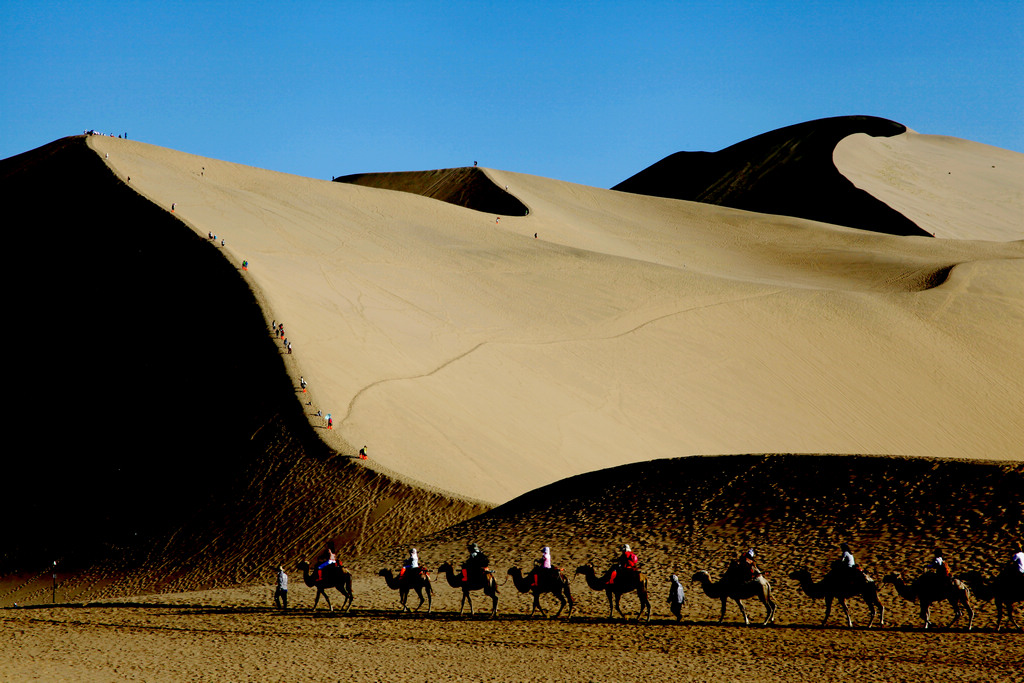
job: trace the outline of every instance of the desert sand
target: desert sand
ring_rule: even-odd
[[[1004,679],[1024,662],[1020,633],[994,633],[995,607],[975,599],[975,632],[922,634],[916,607],[883,586],[887,628],[846,631],[837,613],[822,631],[823,604],[802,594],[787,573],[803,566],[820,578],[844,539],[876,580],[892,570],[913,578],[940,544],[957,572],[995,573],[1022,532],[1024,436],[1024,231],[1022,154],[899,129],[885,137],[812,135],[848,182],[925,236],[901,236],[787,215],[591,187],[493,169],[363,176],[363,184],[302,178],[109,137],[70,138],[0,163],[6,205],[22,205],[45,231],[49,269],[16,295],[12,309],[28,335],[14,385],[32,388],[14,415],[36,447],[12,462],[8,533],[0,563],[0,619],[12,637],[0,651],[0,668],[10,679],[338,678],[369,681],[409,672],[425,678],[485,680],[681,678],[780,680],[845,677],[880,680],[938,675],[955,680]],[[623,541],[635,545],[650,577],[655,620],[643,629],[608,620],[604,597],[574,580],[575,623],[528,620],[529,600],[504,584],[497,621],[458,619],[458,591],[437,584],[433,616],[396,618],[397,599],[375,572],[397,567],[411,543],[428,567],[460,560],[470,539],[486,547],[501,581],[508,566],[528,567],[546,543],[567,573],[588,560],[603,568]],[[719,574],[727,557],[756,546],[780,607],[775,629],[739,628],[734,606],[717,627],[719,605],[689,583],[700,568]],[[354,576],[356,603],[349,614],[310,612],[313,594],[294,565],[317,554],[332,539]],[[688,586],[682,625],[670,619],[664,601],[671,572]],[[290,570],[292,612],[269,606],[274,566]],[[8,269],[39,246],[40,233],[22,229],[11,236]],[[292,353],[269,328],[283,322]],[[854,621],[866,623],[864,604],[853,601]],[[940,624],[953,616],[944,604],[935,608]],[[55,558],[58,607],[50,603]]]

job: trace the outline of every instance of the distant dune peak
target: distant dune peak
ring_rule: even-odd
[[[481,168],[475,166],[422,171],[366,173],[337,177],[334,181],[416,194],[485,213],[509,216],[527,216],[529,208],[517,198],[493,182]]]
[[[930,235],[905,216],[856,186],[837,169],[833,161],[833,153],[840,140],[860,132],[874,137],[891,137],[908,131],[905,125],[885,119],[869,116],[841,116],[796,124],[759,135],[716,152],[676,152],[613,187],[619,191],[700,202],[765,213],[798,217],[895,235]]]

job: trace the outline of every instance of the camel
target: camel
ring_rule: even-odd
[[[878,611],[879,624],[884,627],[884,608],[878,596],[878,586],[872,578],[864,575],[865,581],[858,584],[847,580],[836,580],[835,575],[829,572],[821,581],[814,582],[808,570],[800,569],[789,574],[789,578],[798,581],[803,592],[812,599],[825,598],[826,610],[822,624],[823,628],[829,619],[833,600],[837,600],[846,615],[848,628],[854,626],[846,603],[849,598],[859,595],[865,602],[871,612],[867,628],[871,628],[874,622],[876,607]]]
[[[721,601],[721,612],[719,623],[724,620],[728,598],[734,600],[739,608],[746,625],[751,624],[741,600],[756,597],[762,602],[766,610],[766,618],[762,625],[766,626],[773,623],[777,606],[772,599],[770,583],[760,573],[752,580],[740,583],[728,582],[721,580],[712,583],[710,573],[704,569],[694,574],[691,581],[700,583],[702,589],[707,596]]]
[[[323,570],[323,578],[319,581],[315,580],[314,575],[309,573],[309,564],[302,560],[297,566],[303,571],[303,579],[305,584],[310,587],[315,587],[317,591],[313,607],[314,611],[322,595],[330,610],[334,610],[326,591],[331,588],[337,588],[344,596],[345,600],[342,606],[342,611],[349,611],[353,600],[352,581],[350,573],[341,566],[336,564],[330,565]]]
[[[497,616],[498,592],[498,586],[492,573],[488,572],[474,576],[471,571],[468,582],[464,584],[461,580],[461,573],[456,573],[450,562],[445,562],[438,567],[437,574],[445,576],[448,584],[453,588],[461,589],[463,594],[459,614],[461,615],[466,604],[468,602],[471,615],[473,610],[471,591],[481,590],[492,599],[492,608],[489,619]]]
[[[532,579],[528,574],[525,578],[518,567],[511,567],[506,574],[512,578],[515,588],[521,593],[533,592],[533,607],[530,613],[531,617],[538,609],[546,619],[547,615],[539,600],[540,594],[551,593],[560,601],[560,608],[553,618],[558,618],[568,603],[569,610],[567,619],[571,618],[574,606],[574,601],[571,595],[570,582],[560,570],[537,569],[539,578],[536,586],[533,585]]]
[[[977,598],[983,601],[995,600],[997,610],[996,632],[1000,630],[1004,609],[1008,619],[1008,623],[1017,629],[1021,629],[1014,617],[1013,607],[1016,602],[1024,602],[1024,578],[1013,567],[1004,570],[995,578],[990,580],[985,578],[979,571],[973,571],[960,575],[961,580],[968,584]]]
[[[418,611],[424,601],[423,592],[426,592],[428,608],[427,613],[431,613],[432,599],[432,588],[428,570],[421,568],[408,568],[399,578],[395,578],[390,569],[382,569],[377,573],[384,578],[388,587],[393,590],[398,590],[402,612],[409,611]],[[410,590],[414,590],[419,598],[419,602],[416,608],[410,610],[407,605],[407,601]]]
[[[611,585],[607,584],[611,572],[606,572],[602,577],[598,577],[592,561],[576,569],[575,575],[583,575],[588,585],[592,590],[606,592],[609,608],[609,619],[613,618],[613,609],[625,620],[627,616],[620,610],[620,599],[623,594],[636,590],[640,603],[640,608],[636,617],[637,621],[646,613],[646,621],[650,622],[651,608],[648,596],[646,575],[640,572],[619,570],[616,582]]]
[[[948,601],[952,607],[955,615],[947,628],[952,628],[961,618],[962,611],[961,606],[966,610],[968,617],[967,631],[971,630],[973,624],[974,610],[970,603],[970,590],[964,582],[956,579],[945,579],[929,571],[909,585],[905,583],[899,573],[889,573],[883,579],[883,583],[892,583],[898,595],[907,600],[920,602],[920,613],[926,630],[934,625],[930,620],[930,607],[933,602]]]

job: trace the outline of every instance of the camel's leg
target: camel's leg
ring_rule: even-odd
[[[762,603],[766,611],[766,618],[762,625],[767,626],[774,619],[774,604],[768,595],[762,595],[761,598]]]
[[[471,595],[470,591],[464,589],[463,594],[463,606],[468,602],[470,613],[472,615],[474,611]],[[462,608],[460,605],[460,616],[462,613]]]
[[[924,629],[928,630],[927,629],[931,626],[930,621],[930,604],[922,600],[920,614],[922,619],[924,623]]]
[[[723,597],[721,600],[721,612],[719,622],[721,624],[724,620],[727,604],[727,598]]]
[[[853,627],[852,619],[845,598],[838,598],[839,605],[843,610],[845,614],[847,620],[847,624],[849,628]]]
[[[426,588],[427,599],[428,607],[427,613],[430,614],[432,607],[432,586],[428,583],[425,588]]]
[[[743,605],[741,600],[735,597],[735,601],[737,605],[744,620],[745,624],[749,626],[750,623],[749,618]]]
[[[621,610],[620,605],[622,593],[615,595],[615,610],[624,621],[629,620],[626,616]]]
[[[954,612],[954,617],[947,626],[946,628],[950,629],[960,620],[962,613],[959,602],[955,600],[951,600],[950,603],[953,608]]]
[[[965,607],[968,617],[968,621],[967,630],[971,631],[973,626],[974,610],[969,601],[965,603]]]
[[[614,608],[612,590],[606,590],[606,595],[608,603],[609,609],[608,619],[611,620],[613,616],[613,610]]]
[[[562,591],[558,590],[559,591],[554,592],[555,597],[560,601],[560,605],[558,610],[553,617],[554,619],[558,618],[564,609],[566,605],[566,601]]]
[[[539,597],[539,593],[534,596],[536,607],[541,613],[544,618],[548,618],[548,613],[543,607],[540,601]]]
[[[826,609],[824,618],[822,624],[822,628],[826,625],[831,613],[833,599],[830,595],[825,598]]]
[[[1019,630],[1021,628],[1015,619],[1014,610],[1014,603],[1010,602],[1002,603],[997,601],[997,632],[1002,619],[1002,613],[1004,605],[1006,610],[1008,627],[1012,627]]]

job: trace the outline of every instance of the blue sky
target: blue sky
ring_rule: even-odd
[[[318,178],[368,171],[415,170],[472,164],[608,187],[675,151],[718,149],[774,128],[826,116],[863,113],[894,119],[922,133],[950,135],[1024,152],[1024,2],[614,2],[300,2],[29,2],[0,0],[0,159],[91,128],[214,158]]]

